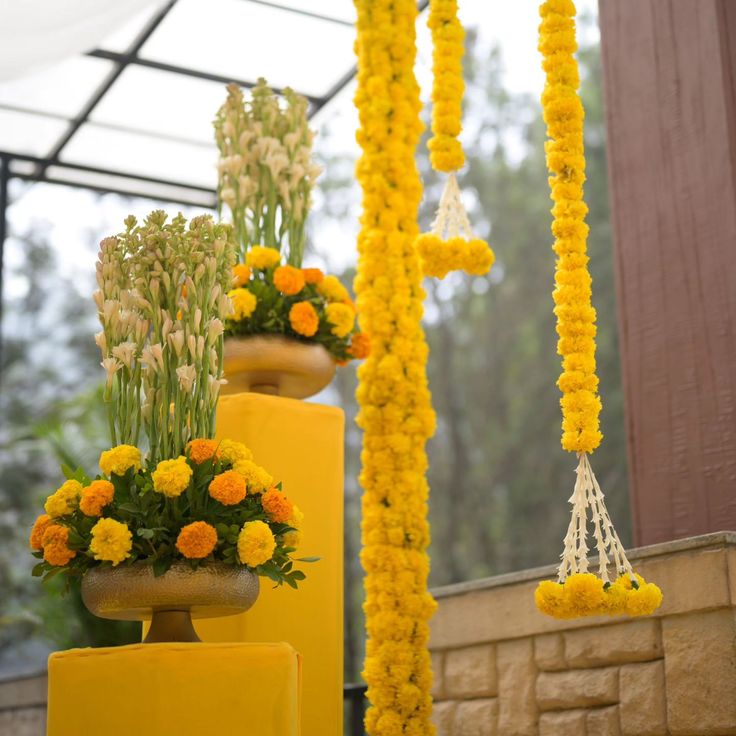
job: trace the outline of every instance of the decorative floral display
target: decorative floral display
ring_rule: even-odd
[[[229,226],[214,224],[210,217],[195,218],[188,226],[181,215],[168,222],[164,212],[153,212],[140,227],[131,216],[122,235],[102,240],[97,271],[99,290],[94,295],[103,329],[96,337],[107,376],[105,393],[113,448],[100,453],[100,474],[91,479],[82,469],[63,468],[67,480],[46,500],[43,513],[35,522],[29,542],[39,562],[32,573],[47,579],[59,573],[79,577],[92,567],[139,563],[151,565],[156,576],[165,573],[175,561],[186,561],[193,567],[210,562],[244,565],[280,584],[295,586],[306,576],[292,565],[303,517],[266,470],[255,463],[248,447],[231,440],[214,441],[215,413],[222,374],[224,321],[234,308],[227,294],[231,281],[235,246]],[[141,429],[146,436],[149,451],[144,457],[137,445]]]
[[[558,386],[562,393],[562,448],[578,454],[577,478],[572,498],[572,517],[565,539],[557,583],[543,581],[537,589],[535,599],[540,612],[559,618],[604,614],[644,615],[651,613],[661,604],[662,594],[658,587],[634,573],[607,511],[603,495],[587,458],[600,444],[599,414],[601,410],[595,359],[596,313],[593,307],[586,243],[588,228],[584,220],[588,210],[583,197],[585,164],[583,130],[584,109],[578,92],[579,74],[576,60],[575,7],[571,0],[549,0],[540,6],[539,49],[542,53],[546,82],[542,98],[543,115],[549,139],[545,145],[552,201],[554,250],[557,255],[554,296],[559,352],[563,359]],[[598,576],[589,572],[587,537],[588,510],[591,518],[598,560]],[[612,581],[608,571],[610,565],[615,567],[617,578]]]
[[[229,293],[234,305],[233,315],[226,325],[227,334],[237,336],[272,334],[323,345],[339,364],[366,355],[368,347],[364,338],[358,338],[356,350],[352,348],[353,339],[359,334],[354,306],[348,292],[334,276],[326,276],[317,268],[302,269],[306,223],[314,182],[321,170],[312,160],[313,133],[308,126],[308,100],[288,89],[283,92],[284,103],[261,79],[247,100],[238,85],[228,85],[228,95],[215,120],[215,136],[220,153],[218,195],[221,204],[230,210],[241,261],[233,269],[233,288]]]
[[[472,275],[482,275],[488,272],[494,261],[494,255],[487,243],[474,235],[464,206],[461,199],[455,172],[463,166],[465,158],[461,143],[458,138],[462,128],[462,101],[464,90],[462,59],[464,52],[464,29],[458,17],[458,0],[430,0],[430,7],[428,25],[431,31],[433,47],[432,136],[428,144],[433,170],[450,173],[430,232],[420,235],[416,242],[425,275],[442,278],[453,270],[462,270]]]
[[[366,730],[373,736],[427,736],[433,733],[430,689],[432,680],[428,648],[429,620],[436,606],[427,589],[429,529],[427,520],[426,441],[434,432],[435,420],[426,378],[427,346],[421,324],[423,292],[419,259],[413,243],[418,231],[417,212],[421,196],[421,185],[414,157],[421,131],[419,90],[414,76],[416,3],[412,0],[356,0],[357,15],[358,86],[355,98],[360,120],[358,140],[363,150],[356,172],[363,191],[362,228],[358,237],[359,260],[355,288],[365,330],[371,340],[371,354],[358,371],[358,423],[364,431],[362,461],[362,563],[365,570],[367,644],[364,674],[370,706],[366,715]]]

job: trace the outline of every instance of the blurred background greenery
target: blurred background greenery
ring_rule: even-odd
[[[428,370],[439,427],[429,445],[432,587],[552,563],[559,557],[576,462],[560,448],[559,394],[554,382],[559,372],[551,294],[554,265],[550,232],[550,206],[543,150],[544,130],[537,98],[509,91],[502,84],[503,59],[498,48],[482,47],[469,32],[467,42],[466,148],[468,164],[460,180],[477,234],[490,239],[498,261],[487,278],[450,274],[444,281],[427,281],[425,328],[431,349]],[[17,286],[5,301],[0,379],[0,535],[0,673],[41,669],[49,649],[136,641],[138,625],[100,621],[87,614],[76,593],[61,599],[57,585],[43,588],[29,574],[33,561],[27,550],[27,535],[45,496],[59,484],[58,462],[93,468],[108,436],[101,403],[99,357],[91,335],[98,330],[91,295],[92,276],[65,275],[64,252],[50,246],[50,225],[37,218],[24,232],[12,232],[13,257],[8,276]],[[609,507],[625,545],[630,542],[623,407],[616,328],[612,246],[609,216],[599,48],[593,45],[580,51],[585,106],[591,267],[599,326],[598,359],[604,407],[602,419],[605,441],[596,455],[596,474],[609,495]],[[362,573],[358,558],[360,543],[360,492],[357,483],[361,437],[355,425],[355,367],[340,368],[334,385],[316,400],[339,404],[347,412],[345,544],[346,594],[345,681],[359,680],[363,652]],[[354,158],[342,155],[325,157],[319,206],[312,219],[312,234],[328,223],[355,220]],[[420,214],[422,227],[427,228],[444,181],[429,169],[424,138],[418,157],[427,195]],[[91,264],[96,246],[91,236],[88,251]],[[319,136],[329,143],[329,125]],[[349,270],[340,276],[348,283],[354,274]]]

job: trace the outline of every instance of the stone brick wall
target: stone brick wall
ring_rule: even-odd
[[[45,674],[37,675],[10,680],[0,681],[0,736],[42,736],[46,731],[47,678]]]
[[[538,580],[553,577],[554,568],[534,570],[436,589],[439,608],[432,625],[431,645],[434,674],[435,719],[439,736],[718,736],[736,733],[736,533],[725,532],[634,550],[630,556],[639,572],[662,587],[665,601],[657,616],[648,619],[598,618],[559,622],[537,613],[532,596]]]

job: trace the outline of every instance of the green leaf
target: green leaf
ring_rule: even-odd
[[[312,563],[320,561],[321,557],[302,557],[300,558],[294,558],[294,561],[301,562]]]
[[[41,577],[43,574],[46,567],[46,562],[42,562],[37,564],[32,568],[31,575],[34,577]]]
[[[173,559],[170,558],[162,559],[161,558],[153,561],[153,567],[154,577],[158,577],[164,574],[169,570],[173,563]]]
[[[152,529],[144,528],[139,528],[136,533],[136,535],[145,539],[152,539],[154,536],[154,532]]]

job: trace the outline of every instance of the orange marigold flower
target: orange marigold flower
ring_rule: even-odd
[[[40,550],[44,547],[42,542],[45,531],[51,523],[51,517],[47,514],[41,514],[35,521],[30,536],[29,543],[31,550]]]
[[[234,283],[235,287],[243,287],[250,279],[252,271],[248,265],[240,263],[235,265],[232,270],[233,271]]]
[[[96,517],[100,516],[103,508],[113,501],[114,493],[114,486],[110,481],[104,480],[97,480],[92,482],[89,486],[83,488],[79,506],[81,511],[87,516]]]
[[[348,348],[347,352],[354,358],[359,360],[367,358],[370,353],[370,337],[365,333],[360,332],[353,335],[350,346]]]
[[[273,278],[274,284],[279,291],[286,296],[290,296],[298,294],[304,287],[305,283],[305,277],[301,270],[289,265],[284,265],[275,269]]]
[[[233,470],[229,470],[219,474],[214,477],[209,486],[209,495],[224,505],[233,505],[238,503],[244,499],[247,491],[246,480],[241,474]]]
[[[317,332],[319,325],[319,318],[315,309],[309,302],[303,301],[295,304],[291,307],[289,314],[289,319],[292,329],[297,333],[306,337],[311,337]]]
[[[176,547],[183,556],[189,559],[201,559],[207,557],[213,550],[217,542],[217,532],[213,526],[203,521],[198,521],[189,524],[181,529],[176,542]]]
[[[189,441],[186,447],[189,459],[198,465],[214,457],[219,457],[219,444],[216,440],[200,438]]]
[[[262,504],[265,511],[271,521],[285,523],[291,518],[293,511],[293,504],[283,493],[276,488],[273,488],[262,495]]]
[[[45,531],[42,540],[44,555],[44,559],[50,564],[56,566],[63,566],[76,556],[76,551],[69,549],[68,545],[69,529],[57,524],[50,524]]]
[[[325,276],[321,269],[317,268],[303,268],[302,271],[306,284],[319,284],[324,280]]]

